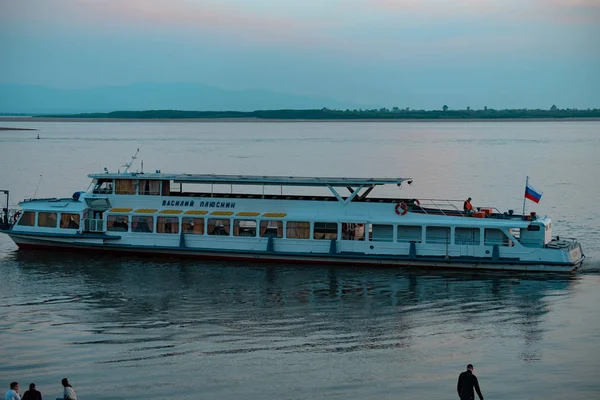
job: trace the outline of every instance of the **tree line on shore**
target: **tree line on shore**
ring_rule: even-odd
[[[353,109],[339,110],[326,108],[318,109],[295,110],[291,109],[271,110],[259,110],[247,112],[239,111],[194,111],[172,110],[120,111],[104,113],[91,113],[44,115],[38,115],[37,117],[75,118],[155,119],[239,119],[246,118],[256,119],[345,120],[368,119],[384,119],[389,120],[402,119],[541,119],[596,118],[600,118],[600,109],[560,109],[553,105],[549,110],[535,109],[506,109],[498,110],[485,107],[484,109],[474,110],[469,107],[461,110],[452,110],[445,104],[441,110],[419,110],[407,108]]]

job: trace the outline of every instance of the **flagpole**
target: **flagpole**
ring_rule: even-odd
[[[525,193],[524,191],[523,197],[524,195],[523,205],[523,209],[522,214],[524,218],[525,215],[525,208],[526,198]],[[526,185],[525,192],[527,190],[528,180],[528,175],[526,178]]]

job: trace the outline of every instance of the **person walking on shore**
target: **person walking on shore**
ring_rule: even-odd
[[[472,364],[467,364],[467,370],[459,375],[457,386],[457,391],[459,396],[461,400],[475,400],[474,388],[478,395],[480,400],[483,400],[483,396],[480,389],[477,378],[472,372],[474,368]]]
[[[18,392],[19,388],[19,383],[15,381],[10,383],[10,389],[6,392],[5,399],[6,400],[21,400],[21,398]]]

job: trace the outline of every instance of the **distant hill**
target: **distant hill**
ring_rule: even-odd
[[[263,90],[245,90],[239,91],[227,90],[196,83],[139,83],[126,86],[102,87],[86,89],[56,89],[43,86],[4,84],[0,84],[0,113],[29,113],[34,114],[107,112],[115,110],[129,110],[134,111],[171,109],[217,111],[223,110],[236,111],[251,111],[263,109],[319,109],[324,107],[338,109],[347,109],[364,108],[364,106],[331,99],[281,93]]]

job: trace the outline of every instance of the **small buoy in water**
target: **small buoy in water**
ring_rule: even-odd
[[[40,139],[40,137],[38,133],[37,135],[37,139]]]

